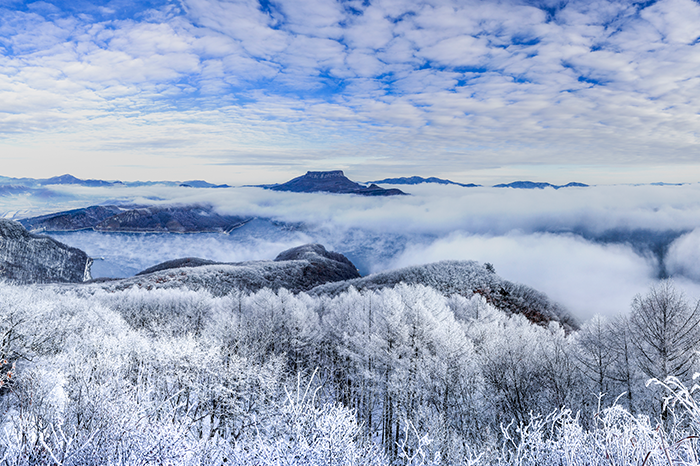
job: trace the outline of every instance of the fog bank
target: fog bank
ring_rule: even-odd
[[[106,261],[97,261],[93,269],[98,273],[128,275],[165,260],[190,256],[228,262],[273,258],[280,251],[307,242],[318,242],[347,255],[364,274],[451,258],[494,263],[498,274],[509,280],[521,282],[543,291],[583,320],[596,313],[611,314],[626,311],[634,294],[644,292],[649,284],[666,274],[676,279],[691,297],[697,295],[695,286],[700,280],[700,185],[664,186],[596,186],[581,188],[521,190],[506,188],[471,188],[425,184],[399,187],[411,196],[380,197],[276,192],[255,187],[210,189],[160,186],[91,188],[61,185],[47,187],[54,195],[31,193],[1,197],[4,216],[18,218],[98,204],[147,205],[208,204],[219,213],[255,217],[258,223],[229,235],[206,234],[184,235],[108,235],[89,232],[63,233],[53,236]]]

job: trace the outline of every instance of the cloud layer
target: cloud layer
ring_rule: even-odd
[[[621,0],[552,2],[520,1],[381,0],[372,2],[320,0],[306,2],[241,0],[161,0],[144,2],[0,2],[0,145],[8,175],[47,176],[69,171],[81,177],[124,178],[186,178],[188,174],[223,182],[269,181],[269,175],[284,180],[293,167],[352,168],[362,180],[380,175],[455,174],[462,181],[479,181],[479,170],[535,165],[545,175],[558,172],[562,182],[585,166],[593,183],[613,169],[677,164],[676,178],[697,176],[695,152],[700,119],[697,113],[700,60],[697,25],[700,20],[700,5],[692,0],[664,0],[643,3]]]
[[[346,195],[285,193],[253,188],[204,189],[160,186],[96,188],[52,186],[48,206],[68,205],[74,207],[117,201],[140,204],[210,204],[222,213],[255,217],[260,219],[229,235],[207,234],[124,235],[83,232],[56,235],[58,239],[104,260],[95,263],[97,275],[130,275],[162,261],[189,256],[222,261],[238,261],[273,258],[282,250],[308,242],[320,242],[330,249],[346,254],[364,274],[447,259],[475,260],[492,263],[500,275],[509,280],[524,283],[547,293],[582,320],[598,313],[609,315],[627,311],[634,294],[644,293],[665,269],[693,299],[700,296],[700,225],[700,183],[680,186],[603,186],[584,188],[529,190],[423,185],[401,187],[413,195],[381,198]],[[2,197],[3,205],[24,216],[45,213],[47,201],[24,195]],[[264,221],[269,218],[282,224]]]

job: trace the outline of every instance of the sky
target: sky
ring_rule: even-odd
[[[282,182],[311,170],[342,169],[353,180],[363,181],[394,176],[436,176],[488,185],[524,179],[562,184],[572,181],[597,184],[699,181],[698,133],[700,129],[700,4],[693,0],[627,1],[558,1],[257,0],[35,1],[0,0],[0,175],[38,178],[70,173],[80,178],[135,180],[198,180],[234,184]]]

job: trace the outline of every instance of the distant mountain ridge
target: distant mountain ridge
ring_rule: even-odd
[[[209,232],[226,233],[247,223],[253,217],[247,217],[219,214],[210,207],[201,205],[181,206],[173,206],[125,207],[109,205],[105,206],[94,206],[19,220],[24,227],[32,231],[73,231],[90,229],[103,232],[191,233]]]
[[[134,187],[160,185],[178,187],[176,186],[199,188],[226,188],[231,186],[224,184],[215,184],[202,180],[193,180],[181,182],[177,181],[133,181],[125,182],[117,180],[110,181],[94,179],[81,179],[69,174],[62,175],[44,179],[26,178],[16,178],[0,176],[0,186],[8,190],[8,187],[14,187],[15,192],[21,188],[25,189],[55,185],[73,185],[89,187],[102,187],[123,186]]]
[[[590,186],[582,183],[575,182],[571,182],[565,185],[554,185],[549,183],[543,182],[518,181],[506,184],[497,184],[492,187],[499,188],[504,188],[527,189],[543,189],[549,187],[556,189],[574,187],[588,187]]]
[[[265,188],[276,191],[283,191],[303,193],[310,193],[321,192],[341,194],[355,194],[367,196],[381,196],[406,195],[406,193],[398,189],[385,189],[373,184],[368,187],[363,186],[347,178],[341,170],[315,172],[309,171],[304,175],[293,179],[288,182]]]
[[[105,187],[119,185],[124,185],[119,181],[108,181],[92,179],[86,180],[79,179],[69,174],[62,175],[44,179],[26,178],[16,178],[0,176],[0,186],[6,187],[11,186],[18,188],[34,188],[55,185],[77,185],[89,187]]]
[[[232,186],[226,184],[222,184],[218,185],[207,182],[203,180],[190,180],[192,181],[187,181],[180,184],[179,186],[183,187],[204,188],[228,188]]]
[[[337,177],[345,177],[341,170],[320,172],[309,171],[304,175],[281,184],[265,184],[245,185],[241,187],[256,187],[281,191],[300,192],[327,192],[348,193],[364,195],[386,195],[407,194],[397,189],[384,190],[378,184],[414,185],[426,183],[432,184],[453,185],[465,187],[482,187],[483,185],[472,183],[461,183],[446,179],[417,176],[390,178],[366,182],[369,186],[354,182],[346,178],[347,182],[335,186],[328,180]],[[69,174],[42,179],[9,177],[0,175],[0,196],[28,193],[31,188],[41,188],[57,185],[73,185],[89,187],[100,187],[123,186],[129,187],[156,186],[186,187],[207,189],[212,188],[230,188],[235,186],[224,184],[216,184],[201,180],[177,181],[129,181],[90,179],[81,179]],[[491,186],[498,188],[531,189],[543,189],[549,187],[556,189],[575,187],[589,187],[590,185],[578,182],[571,182],[564,185],[557,185],[546,182],[516,181],[515,182],[498,184]],[[681,186],[688,183],[653,182],[637,184],[634,186]],[[309,181],[305,187],[303,180]]]
[[[409,177],[389,178],[381,180],[367,182],[367,183],[380,184],[417,185],[417,184],[430,183],[448,185],[455,185],[465,187],[480,187],[481,185],[471,183],[467,184],[460,183],[445,179],[442,179],[435,177],[424,178],[419,176],[413,176]]]

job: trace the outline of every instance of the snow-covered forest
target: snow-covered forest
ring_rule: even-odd
[[[0,457],[4,465],[73,464],[319,464],[486,464],[540,465],[579,464],[696,464],[700,410],[690,392],[700,338],[700,311],[665,281],[631,301],[629,316],[612,320],[596,317],[568,334],[555,322],[537,326],[518,314],[508,315],[487,303],[482,296],[445,295],[422,285],[402,285],[359,292],[352,287],[334,297],[265,289],[252,293],[234,291],[223,296],[178,288],[109,290],[94,286],[22,286],[0,283],[2,354]]]

